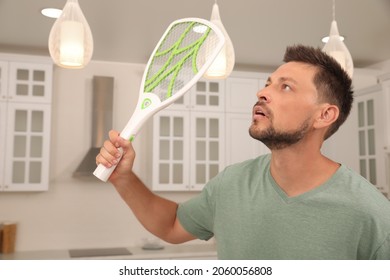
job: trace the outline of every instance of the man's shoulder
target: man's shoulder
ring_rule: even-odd
[[[378,188],[364,177],[355,171],[351,169],[346,166],[342,165],[338,173],[339,176],[336,177],[338,183],[348,188],[352,191],[358,195],[372,195],[375,197],[385,198],[383,201],[389,202],[384,196],[384,195],[379,192]]]
[[[234,163],[228,166],[227,167],[226,169],[230,171],[242,169],[259,168],[266,167],[270,162],[270,154],[265,154],[254,158],[250,159],[240,162]]]
[[[208,182],[207,187],[213,189],[216,187],[219,188],[223,188],[225,192],[227,189],[234,189],[236,188],[241,189],[244,187],[250,187],[252,183],[257,181],[266,174],[269,169],[270,155],[266,154],[255,158],[232,164],[228,166],[214,178]]]
[[[346,198],[350,203],[356,206],[355,210],[360,213],[364,213],[371,216],[376,217],[383,217],[390,228],[390,202],[388,198],[379,191],[377,187],[370,182],[359,174],[353,170],[345,166],[342,165],[340,175],[337,181],[337,186]]]

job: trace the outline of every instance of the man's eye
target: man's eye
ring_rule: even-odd
[[[286,91],[291,91],[292,90],[290,86],[286,84],[283,84],[282,87],[283,90]]]

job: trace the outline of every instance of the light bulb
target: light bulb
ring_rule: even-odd
[[[213,23],[219,28],[224,35],[225,39],[225,44],[220,52],[217,57],[208,69],[204,75],[205,78],[212,79],[224,79],[228,77],[231,73],[234,67],[235,61],[235,55],[233,45],[230,38],[225,29],[221,21],[219,12],[219,8],[216,2],[213,6],[212,12],[210,20]]]
[[[323,51],[333,57],[343,68],[348,74],[352,79],[354,68],[353,61],[350,53],[343,41],[341,39],[338,30],[337,23],[334,19],[331,24],[330,34],[329,36],[329,40],[323,48]]]
[[[55,22],[50,32],[48,44],[50,54],[55,64],[61,67],[66,68],[79,69],[85,67],[91,59],[93,51],[93,40],[90,28],[82,12],[77,0],[68,0],[64,7],[61,15]]]

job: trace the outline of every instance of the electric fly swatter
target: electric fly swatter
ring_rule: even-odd
[[[185,18],[173,22],[167,29],[152,53],[144,72],[141,84],[139,96],[136,108],[128,123],[120,134],[122,138],[132,141],[139,130],[146,120],[159,111],[171,104],[186,93],[201,77],[209,67],[223,47],[225,40],[222,32],[213,24],[206,20],[194,18]],[[109,168],[99,164],[93,174],[103,181],[107,181],[116,166]]]

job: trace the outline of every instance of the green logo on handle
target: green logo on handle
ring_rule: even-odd
[[[144,109],[150,106],[152,103],[151,99],[147,98],[145,98],[142,103],[141,108],[142,109]]]

